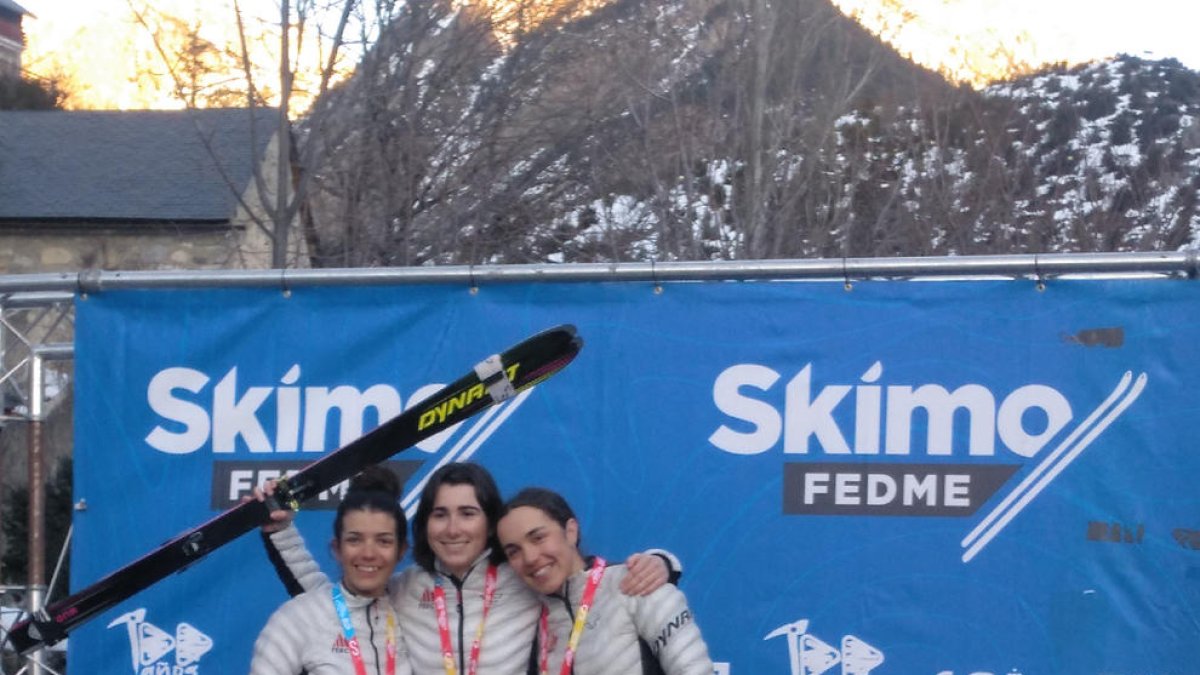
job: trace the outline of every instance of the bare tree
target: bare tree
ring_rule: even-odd
[[[622,155],[626,174],[633,173],[652,186],[658,245],[652,248],[663,258],[762,257],[844,254],[849,214],[845,186],[864,165],[857,157],[837,158],[839,121],[865,107],[884,106],[944,85],[931,73],[922,72],[883,46],[825,2],[770,3],[757,0],[731,2],[685,3],[699,19],[679,26],[679,47],[658,58],[660,73],[634,62],[655,63],[653,50],[634,51],[615,72],[639,74],[626,80],[626,97],[642,148]],[[627,45],[619,44],[606,53],[618,63]],[[677,68],[671,76],[663,76],[661,69]]]
[[[239,74],[241,62],[237,51],[230,46],[219,45],[203,36],[202,23],[198,18],[179,17],[159,11],[149,4],[134,5],[133,0],[127,1],[136,22],[152,37],[156,52],[138,63],[134,77],[145,87],[159,89],[165,80],[168,87],[190,108],[231,106],[241,102],[245,94],[244,78]]]
[[[454,202],[487,154],[478,154],[482,145],[479,118],[472,111],[480,96],[479,81],[498,52],[489,26],[475,17],[455,12],[449,3],[416,1],[395,5],[374,46],[361,61],[353,77],[323,98],[315,110],[337,143],[329,147],[328,160],[315,176],[315,211],[307,232],[317,265],[417,264],[443,258],[443,252],[453,246],[424,231],[451,214]]]
[[[286,0],[279,3],[278,23],[274,26],[279,44],[273,53],[278,62],[277,81],[266,87],[257,72],[255,42],[261,42],[263,30],[249,31],[249,20],[238,0],[233,0],[231,9],[237,29],[238,43],[234,48],[216,45],[200,37],[200,24],[150,10],[148,6],[127,0],[138,22],[151,34],[162,64],[178,98],[190,109],[212,105],[226,105],[238,99],[251,110],[274,102],[277,112],[275,173],[266,177],[261,164],[255,160],[253,178],[264,216],[243,201],[241,205],[271,241],[271,266],[286,267],[294,239],[291,231],[307,195],[309,181],[328,141],[322,135],[324,127],[320,119],[310,119],[303,143],[296,145],[291,120],[294,100],[299,93],[314,101],[328,92],[341,66],[347,26],[356,18],[364,35],[370,31],[365,24],[375,19],[359,9],[357,1],[323,2],[316,0]],[[297,91],[298,64],[315,60],[320,64],[317,81],[313,90]],[[232,191],[242,200],[241,187],[230,184]],[[319,50],[311,58],[305,50]]]
[[[357,265],[759,257],[858,256],[1058,250],[1132,245],[1125,215],[1080,211],[1072,223],[1060,220],[1076,195],[1105,190],[1096,171],[1082,179],[1062,177],[1079,163],[1062,143],[1083,143],[1080,106],[1111,114],[1104,105],[1071,99],[1031,116],[1028,102],[977,92],[910,63],[823,0],[775,3],[758,0],[676,0],[660,3],[617,0],[599,7],[579,2],[517,2],[496,14],[483,5],[414,0],[397,9],[353,78],[326,97],[337,142],[321,169],[309,237],[322,264]],[[1148,202],[1150,182],[1131,170],[1124,202]],[[1187,222],[1196,206],[1180,196],[1171,223]],[[1156,240],[1179,241],[1192,230],[1180,224]],[[1176,165],[1183,178],[1187,163],[1166,154],[1154,161]],[[1135,245],[1150,245],[1144,232]],[[1042,128],[1061,131],[1043,138]]]

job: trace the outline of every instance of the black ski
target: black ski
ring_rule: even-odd
[[[375,464],[557,373],[575,357],[583,344],[573,326],[565,325],[546,330],[477,365],[473,372],[455,381],[421,403],[386,422],[360,438],[320,458],[290,477],[276,496],[292,508],[358,473],[364,467]],[[148,554],[14,626],[8,636],[15,650],[23,654],[62,641],[70,630],[173,573],[181,571],[210,552],[267,522],[272,506],[252,501],[233,507],[205,523],[183,533]]]

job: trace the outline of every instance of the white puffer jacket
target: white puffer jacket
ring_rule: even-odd
[[[714,668],[703,639],[682,591],[671,585],[664,585],[649,596],[634,597],[621,594],[619,586],[628,569],[623,565],[611,565],[606,568],[591,607],[576,651],[573,671],[575,675],[628,675],[647,672],[660,672],[656,665],[667,675],[712,675]],[[548,672],[559,673],[586,583],[588,571],[570,577],[560,593],[547,596],[549,640]],[[657,659],[657,664],[643,662],[644,657],[639,638],[648,645],[650,653],[644,658]]]
[[[542,599],[518,579],[506,563],[498,566],[497,588],[484,630],[478,672],[490,675],[526,675]],[[407,656],[415,673],[440,675],[444,670],[434,599],[435,577],[420,567],[405,568],[389,582],[392,605],[397,608],[398,621],[404,635]],[[459,584],[449,575],[441,573],[457,673],[465,673],[471,646],[482,616],[488,552],[484,551]],[[271,542],[294,577],[305,590],[329,583],[305,547],[302,536],[293,524],[269,537]]]
[[[524,675],[529,672],[530,658],[543,598],[522,582],[506,563],[498,567],[497,590],[484,629],[478,672],[488,675]],[[402,571],[390,581],[391,602],[396,608],[413,671],[422,675],[444,673],[442,651],[433,599],[434,575],[414,565]],[[439,570],[446,596],[452,643],[457,672],[465,674],[471,646],[483,612],[483,592],[489,551],[485,550],[475,561],[459,587],[450,576]],[[309,553],[297,528],[290,523],[287,528],[270,535],[270,542],[301,587],[307,590],[329,582]],[[619,578],[624,576],[625,567],[620,565],[617,582],[600,586],[627,600],[649,600],[655,607],[664,589],[683,597],[676,588],[668,584],[647,598],[629,598],[620,595]],[[683,566],[676,557],[661,548],[645,551],[666,559],[671,574],[677,578]]]
[[[479,672],[488,675],[525,675],[541,604],[540,597],[519,580],[507,564],[500,564],[497,571],[497,589],[484,627],[479,660]],[[418,673],[442,673],[442,652],[433,597],[435,584],[434,576],[416,566],[405,569],[394,581],[397,592],[392,599],[399,610],[414,671]],[[487,566],[487,551],[476,560],[458,586],[452,577],[439,571],[445,591],[452,646],[458,673],[464,673],[483,610],[483,597]]]
[[[249,675],[297,675],[305,670],[310,675],[356,675],[353,659],[332,599],[332,586],[326,582],[282,604],[272,615],[256,640]],[[369,675],[387,675],[387,617],[390,612],[396,615],[389,596],[377,598],[356,596],[342,586],[342,593],[349,611],[364,664]],[[395,675],[411,675],[412,671],[405,650],[401,627],[394,622],[394,638],[397,651]]]

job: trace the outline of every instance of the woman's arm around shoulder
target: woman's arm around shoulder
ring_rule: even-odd
[[[714,667],[701,633],[683,592],[673,585],[665,585],[646,597],[626,597],[626,604],[630,608],[639,637],[647,643],[667,675],[711,675]]]
[[[682,573],[682,565],[678,558],[664,549],[650,549],[644,552],[632,554],[626,561],[627,574],[622,578],[620,587],[622,594],[636,596],[649,595],[666,583],[676,584]]]

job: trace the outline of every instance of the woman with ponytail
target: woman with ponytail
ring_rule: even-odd
[[[388,585],[395,568],[406,549],[406,517],[398,502],[400,486],[395,474],[383,467],[370,467],[353,479],[335,517],[331,550],[341,569],[340,581],[334,584],[322,576],[305,592],[287,601],[272,615],[256,641],[249,674],[253,675],[411,675],[411,669]],[[294,527],[289,534],[300,538]]]

